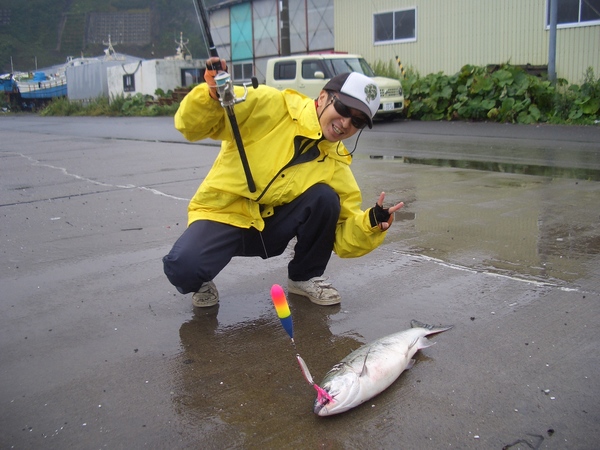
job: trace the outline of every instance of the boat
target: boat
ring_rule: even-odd
[[[8,93],[12,93],[16,92],[16,84],[13,78],[13,73],[9,73],[7,74],[0,75],[0,92]]]
[[[126,61],[126,56],[115,52],[110,35],[108,35],[108,42],[103,42],[107,47],[104,51],[103,57],[86,57],[82,56],[76,58],[69,56],[64,64],[59,65],[31,73],[15,73],[14,76],[19,93],[23,99],[48,100],[58,97],[64,97],[68,96],[67,82],[67,70],[75,67],[102,62]]]
[[[31,73],[15,73],[14,76],[19,93],[23,99],[49,100],[58,97],[64,97],[68,95],[67,86],[67,68],[74,67],[99,62],[101,59],[94,57],[83,57],[74,58],[70,56],[64,64],[54,66]]]
[[[44,72],[37,72],[23,76],[23,75],[16,77],[16,81],[17,87],[22,98],[27,99],[49,99],[57,97],[62,97],[67,95],[67,81],[64,73],[57,73],[53,75],[48,75]]]

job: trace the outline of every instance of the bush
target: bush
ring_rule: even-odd
[[[52,100],[45,108],[41,110],[40,114],[44,116],[66,116],[83,115],[84,108],[80,102],[74,102],[70,101],[65,97],[60,97]]]
[[[555,123],[581,123],[585,124],[600,118],[600,79],[595,79],[593,68],[588,68],[584,77],[584,82],[581,86],[573,85],[559,91],[556,96],[554,113],[548,122]]]
[[[439,72],[422,77],[411,68],[406,69],[401,80],[405,98],[405,114],[408,118],[420,120],[488,120],[504,122],[530,124],[542,122],[559,123],[594,124],[600,119],[600,79],[596,79],[591,68],[586,71],[584,83],[580,86],[575,85],[567,86],[566,80],[561,79],[554,85],[547,79],[527,74],[523,69],[507,64],[489,67],[466,65],[457,73],[451,76]],[[395,78],[390,68],[381,63],[376,63],[373,67],[378,75]]]
[[[396,79],[398,79],[400,72],[398,66],[394,62],[390,61],[387,63],[377,60],[371,67],[376,75],[378,76]]]
[[[152,96],[139,94],[132,96],[126,96],[120,95],[113,97],[111,101],[105,97],[100,97],[88,102],[70,101],[65,97],[54,99],[40,112],[45,116],[76,116],[80,115],[91,116],[173,116],[180,104],[176,102],[168,105],[160,105],[152,103]]]
[[[566,80],[561,79],[554,85],[547,79],[528,74],[521,68],[507,64],[490,67],[466,65],[456,74],[449,76],[440,72],[422,77],[411,67],[405,68],[403,76],[395,62],[384,63],[379,61],[372,65],[376,75],[400,79],[405,93],[405,117],[417,120],[487,120],[499,122],[530,124],[539,122],[577,124],[596,124],[600,122],[600,78],[596,78],[592,67],[586,71],[582,85],[568,85]],[[156,91],[158,99],[172,99],[167,103],[153,101],[153,97],[140,94],[132,96],[118,96],[111,99],[99,98],[86,103],[69,101],[65,98],[55,99],[41,113],[46,115],[173,116],[179,107],[179,98],[175,98],[172,91],[164,92],[160,89]]]
[[[424,78],[416,77],[411,86],[410,91],[404,93],[410,100],[410,106],[406,116],[426,120],[491,120],[502,122],[534,123],[544,120],[552,111],[553,106],[554,88],[549,81],[527,74],[520,68],[505,64],[497,68],[491,68],[466,65],[455,75],[447,76],[442,73],[428,75]]]

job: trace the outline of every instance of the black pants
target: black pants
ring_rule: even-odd
[[[193,222],[176,242],[169,254],[163,258],[164,270],[169,281],[183,294],[198,291],[202,284],[213,279],[230,261],[235,256],[259,256],[264,259],[282,254],[291,240],[297,237],[293,258],[288,265],[288,277],[295,281],[304,281],[323,274],[332,253],[336,226],[340,212],[340,200],[336,192],[326,184],[316,184],[290,203],[276,208],[273,216],[265,220],[265,229],[261,232],[253,228],[245,229],[213,221],[201,220]]]

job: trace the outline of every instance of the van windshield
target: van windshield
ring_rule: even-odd
[[[324,59],[323,63],[325,67],[325,78],[331,78],[336,75],[348,72],[357,72],[373,78],[375,75],[373,71],[364,58],[346,58],[344,59]]]

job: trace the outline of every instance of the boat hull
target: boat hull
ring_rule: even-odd
[[[46,99],[65,96],[67,95],[67,86],[66,79],[57,79],[59,80],[54,80],[35,82],[17,82],[18,89],[22,98],[29,99]]]

